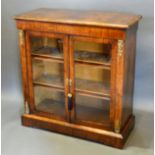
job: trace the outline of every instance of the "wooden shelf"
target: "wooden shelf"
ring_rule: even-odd
[[[56,75],[50,75],[42,74],[42,75],[34,79],[34,80],[33,84],[42,86],[47,87],[49,87],[57,89],[61,91],[64,91],[64,81],[63,77]]]
[[[49,113],[49,117],[51,115],[58,117],[57,116],[66,118],[65,117],[65,107],[64,100],[60,101],[55,100],[46,98],[45,99],[40,102],[40,103],[36,105],[36,110],[41,112],[48,113]]]
[[[32,54],[32,58],[36,60],[44,60],[53,62],[58,63],[62,63],[63,65],[64,61],[63,59],[62,59],[50,57],[47,57],[43,55]]]
[[[37,49],[32,51],[32,56],[46,57],[49,58],[58,59],[63,61],[63,53],[61,50],[60,52],[58,48],[46,47],[41,47]]]
[[[107,69],[110,69],[111,65],[111,62],[110,57],[107,56],[102,54],[93,52],[85,51],[75,51],[75,62],[78,63],[82,64],[93,65],[103,67]],[[45,58],[49,58],[55,60],[55,61],[58,60],[61,62],[65,61],[64,60],[63,58],[63,54],[62,50],[61,53],[58,48],[46,47],[42,47],[33,51],[32,52],[32,56],[38,58],[38,59]]]
[[[99,82],[92,81],[88,80],[80,79],[76,79],[76,92],[82,95],[91,96],[97,97],[104,98],[109,100],[110,96],[110,87],[107,83]]]
[[[108,84],[105,84],[101,82],[96,82],[88,80],[78,79],[76,81],[76,92],[79,94],[86,96],[90,96],[98,98],[103,98],[109,100],[110,98],[110,90]],[[64,81],[63,77],[56,75],[50,75],[42,74],[42,75],[36,78],[35,78],[33,83],[34,85],[38,85],[46,87],[50,87],[56,89],[60,91],[64,91]]]
[[[41,82],[33,82],[33,85],[45,87],[47,87],[61,92],[64,92],[64,87],[59,86],[57,85],[49,84]]]
[[[99,65],[103,67],[107,67],[109,70],[111,66],[111,63],[110,56],[105,55],[100,53],[85,51],[75,51],[75,62],[78,63],[84,63],[92,65]]]
[[[106,100],[110,100],[110,94],[99,93],[97,92],[90,91],[84,90],[76,89],[77,94],[84,96],[92,97]]]

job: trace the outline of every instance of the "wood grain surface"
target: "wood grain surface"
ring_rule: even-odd
[[[41,8],[39,9],[25,13],[15,16],[15,19],[22,20],[36,21],[47,22],[59,23],[72,24],[84,25],[101,26],[108,27],[123,28],[127,28],[133,25],[138,22],[141,18],[141,16],[140,15],[136,15],[129,13],[110,12],[96,11],[89,11],[77,10],[53,9],[45,8]]]

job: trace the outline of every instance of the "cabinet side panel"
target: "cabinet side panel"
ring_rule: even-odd
[[[26,40],[26,49],[27,65],[27,74],[28,84],[27,82],[28,87],[29,97],[29,101],[30,113],[33,113],[35,109],[34,100],[34,94],[33,85],[32,78],[33,80],[32,75],[32,67],[31,54],[30,39],[30,37],[27,31],[26,32],[25,36]]]
[[[127,31],[127,37],[125,45],[125,53],[124,58],[125,56],[124,65],[124,90],[123,94],[122,117],[122,125],[124,125],[132,113],[133,107],[133,103],[134,85],[135,67],[136,49],[136,37],[137,25],[136,25]]]
[[[22,79],[22,85],[23,89],[24,103],[25,113],[29,113],[28,112],[27,102],[29,102],[28,99],[29,101],[28,96],[28,87],[27,72],[27,64],[26,49],[26,45],[25,36],[25,32],[23,30],[19,30],[19,40],[20,56],[21,63]]]
[[[123,116],[122,113],[123,107],[122,109],[123,105],[124,85],[124,70],[125,72],[124,65],[125,52],[124,47],[124,40],[118,40],[117,44],[117,48],[116,65],[116,76],[115,74],[116,80],[116,89],[115,96],[116,100],[115,105],[115,115],[114,130],[117,134],[118,133],[121,131],[122,124],[122,120]]]

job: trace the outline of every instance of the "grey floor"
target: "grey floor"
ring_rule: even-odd
[[[17,104],[10,102],[3,102],[2,105],[2,155],[104,155],[102,154],[109,155],[153,155],[153,113],[146,112],[142,111],[135,111],[136,121],[136,125],[126,144],[124,149],[122,150],[117,149],[96,143],[67,136],[54,133],[38,129],[30,128],[22,126],[20,122],[20,116],[22,112],[21,107]]]

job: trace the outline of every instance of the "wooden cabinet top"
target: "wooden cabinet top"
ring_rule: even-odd
[[[61,23],[63,24],[84,25],[97,26],[108,27],[121,28],[126,29],[135,24],[141,19],[141,16],[127,13],[112,12],[92,11],[74,10],[60,9],[56,9],[43,8],[35,10],[25,13],[15,16],[15,19],[18,20],[38,21],[43,22]]]

